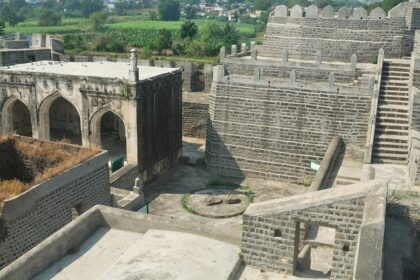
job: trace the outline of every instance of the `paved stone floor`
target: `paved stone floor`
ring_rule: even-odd
[[[145,188],[145,199],[149,203],[149,213],[163,216],[176,217],[184,220],[210,224],[224,232],[239,242],[241,237],[242,216],[238,216],[229,218],[223,218],[217,219],[204,217],[189,213],[181,205],[181,200],[184,194],[197,190],[205,188],[209,180],[216,177],[204,166],[193,166],[190,164],[179,164]],[[246,180],[238,183],[249,187],[255,196],[254,200],[255,202],[278,198],[298,194],[309,190],[304,186],[264,180],[252,179],[254,180]],[[204,155],[204,139],[185,138],[183,145],[183,154],[191,159],[190,163],[194,163],[197,159],[202,159]]]

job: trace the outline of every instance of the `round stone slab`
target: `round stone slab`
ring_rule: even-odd
[[[201,190],[196,192],[189,195],[187,201],[187,207],[198,215],[206,217],[217,218],[226,218],[239,215],[245,211],[249,204],[249,200],[247,196],[241,192],[225,188],[208,188],[210,189]]]

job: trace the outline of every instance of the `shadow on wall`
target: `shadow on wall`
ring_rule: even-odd
[[[237,180],[245,180],[245,175],[242,171],[240,166],[241,162],[246,163],[246,159],[237,157],[235,159],[227,146],[226,146],[214,127],[212,121],[209,116],[208,120],[207,129],[205,160],[206,164],[211,171],[219,175],[231,178],[235,178]]]
[[[384,243],[384,272],[383,270],[384,280],[418,280],[420,276],[420,219],[416,219],[410,218],[410,207],[393,202],[387,204],[387,208]]]

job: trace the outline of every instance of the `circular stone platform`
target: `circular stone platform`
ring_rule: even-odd
[[[219,188],[208,188],[210,189],[201,190],[188,195],[185,202],[185,206],[194,213],[205,217],[220,218],[226,218],[239,215],[245,211],[249,204],[249,198],[243,193],[231,189]]]

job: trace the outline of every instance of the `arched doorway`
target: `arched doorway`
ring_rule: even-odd
[[[109,111],[102,115],[100,122],[100,139],[102,148],[108,151],[109,157],[112,160],[120,156],[124,156],[124,160],[127,161],[126,146],[126,138],[125,127],[123,122],[120,117],[113,113]]]
[[[78,113],[75,107],[68,101],[61,97],[59,97],[55,100],[54,100],[50,107],[49,114],[49,121],[50,139],[55,141],[59,141],[65,139],[69,141],[73,144],[81,145],[82,143],[81,135],[80,118]]]
[[[11,122],[11,126],[13,133],[24,136],[32,137],[32,129],[30,112],[26,105],[22,102],[20,100],[16,100],[11,106],[11,115],[12,119]]]

